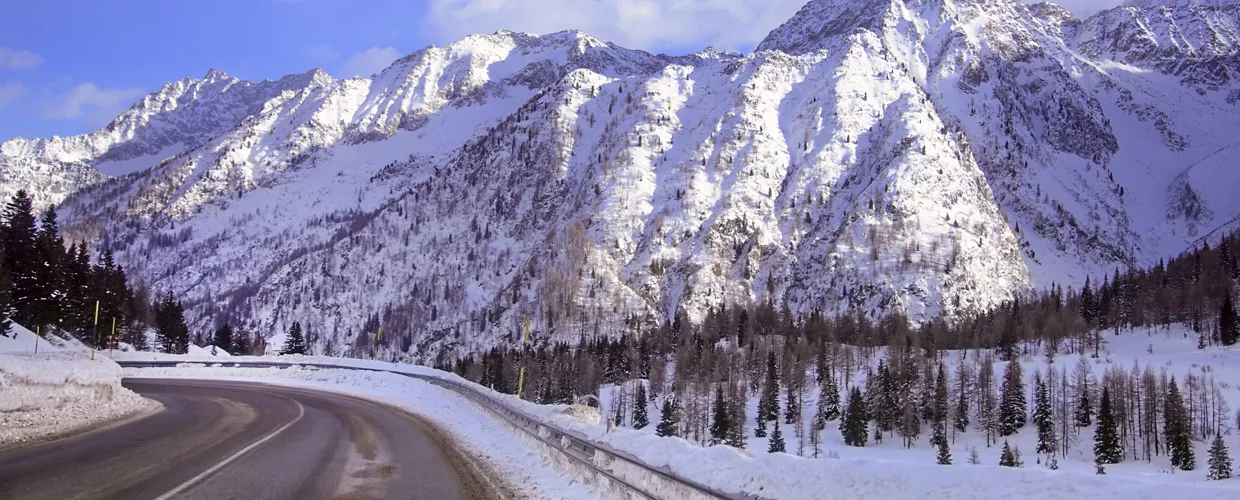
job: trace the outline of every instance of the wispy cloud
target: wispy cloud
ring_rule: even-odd
[[[344,62],[341,69],[343,77],[362,76],[367,76],[381,71],[403,55],[397,48],[390,47],[372,47],[354,55]]]
[[[321,44],[307,48],[304,52],[305,57],[310,60],[315,64],[320,65],[336,61],[341,55],[340,51],[336,49],[330,44]]]
[[[45,108],[43,114],[45,118],[54,119],[81,119],[93,126],[102,126],[110,121],[121,112],[129,107],[135,99],[142,95],[144,91],[136,88],[124,89],[108,89],[100,88],[92,82],[80,84],[64,95],[58,100]]]
[[[20,81],[10,81],[0,87],[0,108],[15,100],[27,94],[27,89]]]
[[[31,69],[38,66],[43,62],[43,58],[39,55],[27,50],[21,50],[13,49],[8,47],[0,46],[0,69],[9,69],[22,70]]]

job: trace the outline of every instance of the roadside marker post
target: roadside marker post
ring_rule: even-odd
[[[100,301],[97,299],[96,304],[94,318],[94,342],[91,349],[90,355],[90,359],[93,360],[95,359],[95,352],[99,344],[98,324]]]
[[[40,326],[36,326],[36,331],[34,353],[37,354],[38,352],[38,348],[41,329],[41,327]]]
[[[114,353],[116,342],[116,319],[117,318],[113,317],[111,333],[109,337],[109,345],[110,349],[109,358],[114,358]]]
[[[528,347],[530,340],[531,319],[527,316],[524,321],[524,324],[522,340],[523,348],[522,346],[521,364],[519,370],[519,375],[517,396],[520,397],[523,393],[524,381],[526,369],[526,360]]]

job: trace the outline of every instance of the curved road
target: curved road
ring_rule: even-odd
[[[124,382],[125,387],[163,404],[166,409],[136,420],[58,440],[0,452],[0,499],[124,499],[129,500],[212,499],[345,499],[388,498],[439,500],[476,500],[490,497],[471,462],[430,426],[397,409],[344,396],[268,385],[233,382],[143,379]]]

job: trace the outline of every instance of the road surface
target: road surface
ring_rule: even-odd
[[[127,500],[216,499],[383,499],[474,500],[490,497],[478,470],[436,430],[408,414],[379,404],[326,393],[239,382],[167,380],[130,380],[123,385],[138,393],[162,403],[166,409],[143,418],[63,439],[0,452],[0,499],[123,499]]]

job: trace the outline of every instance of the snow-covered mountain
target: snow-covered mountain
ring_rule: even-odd
[[[533,318],[537,335],[565,338],[650,325],[681,313],[696,319],[717,304],[769,300],[798,312],[906,312],[915,319],[984,309],[1040,285],[1082,282],[1086,276],[1176,253],[1240,218],[1239,177],[1231,167],[1240,144],[1236,5],[1126,5],[1080,21],[1054,4],[1023,5],[1013,0],[814,0],[747,55],[707,51],[677,58],[624,49],[576,31],[537,36],[509,32],[473,36],[406,56],[372,78],[335,79],[319,70],[260,83],[243,82],[213,70],[203,80],[182,79],[145,98],[99,133],[63,139],[9,141],[0,146],[0,194],[33,187],[42,206],[62,202],[62,224],[77,238],[104,238],[128,269],[185,299],[200,328],[225,318],[271,334],[301,319],[324,346],[337,352],[381,326],[393,349],[427,358],[445,348],[468,350],[513,340],[524,316]]]

